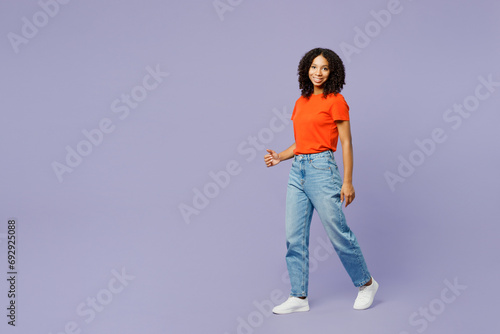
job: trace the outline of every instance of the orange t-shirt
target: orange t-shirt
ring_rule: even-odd
[[[327,150],[336,151],[338,139],[338,131],[335,120],[349,120],[349,107],[341,93],[335,94],[328,94],[327,99],[323,98],[323,94],[311,95],[309,99],[302,96],[296,101],[291,120],[293,120],[294,134],[296,146],[293,154],[305,154],[318,153]]]

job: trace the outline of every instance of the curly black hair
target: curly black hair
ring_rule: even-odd
[[[314,87],[309,77],[309,70],[313,61],[317,56],[322,55],[328,62],[330,72],[328,78],[324,84],[323,97],[326,98],[329,94],[334,93],[335,95],[340,92],[345,84],[345,68],[343,63],[339,56],[333,50],[322,48],[315,48],[306,53],[299,62],[298,71],[298,76],[299,86],[301,90],[301,95],[308,98],[314,93]]]

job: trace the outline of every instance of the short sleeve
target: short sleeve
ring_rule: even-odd
[[[345,100],[343,96],[339,93],[334,97],[333,102],[330,109],[330,112],[334,121],[339,120],[349,120],[349,107]]]

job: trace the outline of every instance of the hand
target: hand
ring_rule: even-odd
[[[266,164],[267,167],[271,167],[276,165],[281,161],[279,157],[279,154],[272,150],[268,149],[267,148],[268,155],[267,153],[264,157],[264,160]]]
[[[346,207],[354,200],[355,196],[355,192],[352,183],[344,183],[342,186],[340,195],[341,203],[345,200],[345,207]]]

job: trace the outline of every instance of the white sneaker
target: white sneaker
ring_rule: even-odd
[[[379,284],[372,278],[372,284],[368,286],[360,286],[359,291],[353,307],[358,310],[363,310],[369,308],[372,304],[374,300],[375,295],[379,287]]]
[[[272,312],[275,314],[286,314],[296,312],[300,312],[309,311],[309,309],[308,298],[303,299],[296,297],[290,296],[285,302],[273,308]]]

